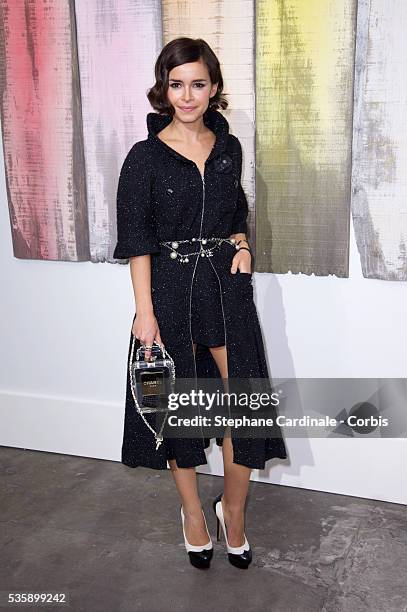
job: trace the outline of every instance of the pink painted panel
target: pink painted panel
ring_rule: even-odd
[[[1,113],[6,180],[14,256],[19,258],[75,261],[89,259],[88,233],[81,116],[73,6],[68,0],[43,1],[3,0],[0,5],[0,18],[3,35],[0,40],[1,90]]]

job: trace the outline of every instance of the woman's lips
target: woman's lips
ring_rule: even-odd
[[[182,111],[187,112],[191,112],[189,111],[195,110],[196,107],[179,107]]]

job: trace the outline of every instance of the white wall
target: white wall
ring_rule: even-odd
[[[129,334],[133,315],[133,297],[128,265],[53,262],[15,259],[13,255],[4,177],[3,171],[0,186],[0,234],[1,280],[0,444],[10,446],[120,461]],[[406,377],[405,349],[407,342],[407,284],[363,279],[354,237],[351,232],[350,279],[254,273],[255,296],[273,377]],[[253,471],[254,480],[407,504],[407,486],[404,466],[407,461],[407,442],[403,439],[287,439],[289,460],[268,462],[265,472]],[[209,465],[197,467],[203,473],[223,474],[220,450],[214,444],[208,452]]]

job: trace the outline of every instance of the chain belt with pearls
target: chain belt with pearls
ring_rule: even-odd
[[[204,238],[195,238],[183,240],[171,241],[164,241],[159,243],[170,250],[170,258],[174,260],[178,259],[180,263],[189,263],[189,256],[195,255],[199,255],[203,257],[211,257],[213,254],[213,250],[219,247],[224,242],[228,243],[235,247],[236,240],[234,238],[214,237],[208,237]],[[180,253],[178,250],[179,246],[184,243],[194,243],[199,241],[200,245],[200,250],[189,253]],[[206,246],[209,242],[214,242],[214,246]]]

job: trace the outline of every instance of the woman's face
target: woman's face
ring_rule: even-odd
[[[205,63],[198,61],[180,65],[172,69],[169,74],[169,85],[167,94],[168,100],[174,109],[176,118],[184,122],[192,122],[201,116],[208,109],[209,100],[216,92],[217,88],[217,84],[211,84],[207,67]]]

